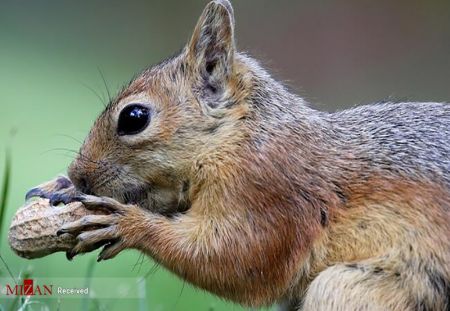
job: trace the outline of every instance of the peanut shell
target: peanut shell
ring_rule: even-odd
[[[85,208],[82,203],[78,202],[70,203],[66,205],[51,206],[48,199],[38,198],[27,202],[25,205],[18,209],[12,221],[9,231],[9,243],[14,252],[20,256],[29,259],[42,257],[58,251],[67,251],[71,249],[76,245],[76,241],[75,237],[69,234],[56,235],[57,230],[65,224],[75,221],[86,215],[93,213]]]

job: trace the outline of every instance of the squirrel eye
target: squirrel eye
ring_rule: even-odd
[[[148,108],[143,106],[139,104],[132,104],[125,107],[120,113],[118,121],[118,126],[117,131],[119,136],[127,135],[131,135],[136,134],[142,131],[148,126],[150,119],[150,112]]]

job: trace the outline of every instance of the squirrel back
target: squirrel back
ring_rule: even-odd
[[[336,126],[337,130],[344,134],[344,139],[348,141],[355,152],[359,152],[367,157],[375,168],[384,169],[418,179],[427,179],[431,181],[444,183],[446,187],[450,187],[450,105],[442,103],[420,103],[384,102],[377,104],[359,107],[332,114],[330,119]]]

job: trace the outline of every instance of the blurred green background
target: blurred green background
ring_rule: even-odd
[[[23,203],[24,195],[28,189],[65,171],[73,155],[69,150],[77,150],[107,98],[102,73],[112,95],[136,73],[179,50],[187,40],[206,1],[151,1],[73,1],[63,0],[10,1],[0,0],[0,177],[5,173],[5,149],[9,146],[12,152],[11,180],[5,215],[1,229],[0,252],[14,275],[30,273],[35,277],[112,277],[146,277],[146,300],[101,299],[87,302],[81,299],[53,300],[46,299],[41,301],[51,309],[70,310],[134,310],[140,308],[154,310],[237,310],[241,308],[193,288],[162,269],[152,272],[153,263],[148,258],[139,264],[139,253],[132,251],[124,252],[114,260],[92,265],[91,273],[88,268],[97,253],[89,254],[68,262],[63,254],[55,254],[39,260],[28,261],[15,256],[7,245],[7,229],[15,209]],[[234,0],[238,47],[257,57],[279,78],[318,109],[331,111],[393,97],[416,101],[450,101],[450,2],[401,0],[304,1]],[[12,301],[0,298],[1,307],[13,310]],[[9,277],[4,265],[0,263],[0,277]]]

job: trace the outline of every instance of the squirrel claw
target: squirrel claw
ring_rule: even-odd
[[[124,248],[123,243],[120,238],[117,228],[117,225],[113,225],[93,230],[86,231],[79,233],[74,232],[80,232],[80,227],[73,225],[70,228],[60,229],[60,231],[77,235],[77,243],[71,250],[66,253],[67,258],[70,260],[77,255],[93,251],[103,246],[105,247],[102,252],[98,257],[102,259],[107,259],[111,258],[120,252]]]
[[[119,241],[105,245],[101,251],[97,258],[97,262],[104,260],[112,259],[113,258],[123,250],[126,248],[126,247],[122,240],[119,240]]]
[[[76,254],[71,251],[67,251],[66,254],[66,256],[67,260],[72,261]]]
[[[125,207],[125,205],[111,198],[107,197],[99,197],[91,195],[82,195],[76,197],[76,200],[81,202],[86,208],[91,209],[103,208],[106,209],[111,212],[115,213],[123,211]]]
[[[73,222],[63,225],[55,234],[60,235],[67,233],[74,235],[80,234],[80,233],[93,227],[102,227],[100,228],[108,227],[114,225],[118,222],[118,217],[114,214],[109,215],[88,215],[81,218]]]
[[[76,201],[74,196],[73,196],[71,192],[72,192],[70,188],[69,191],[61,190],[63,191],[52,193],[49,198],[49,201],[52,206],[55,206],[61,203],[66,204]]]
[[[107,209],[111,214],[91,215],[87,215],[77,220],[62,226],[56,233],[61,234],[67,233],[76,237],[77,243],[66,255],[69,260],[79,254],[90,252],[103,246],[102,250],[98,256],[97,261],[107,260],[113,258],[123,250],[130,246],[121,235],[119,226],[123,219],[130,210],[131,205],[126,205],[108,197],[99,197],[91,195],[83,195],[73,197],[79,201],[88,209]]]
[[[67,194],[69,189],[74,189],[72,182],[67,178],[63,176],[60,176],[48,182],[42,184],[29,190],[24,198],[27,200],[33,197],[38,197],[50,199],[52,194],[61,192]]]
[[[33,197],[41,197],[45,195],[45,194],[40,188],[36,187],[31,189],[26,193],[25,200],[28,200]]]
[[[59,229],[56,233],[57,236],[62,236],[60,235],[64,234],[68,232],[63,229]]]

